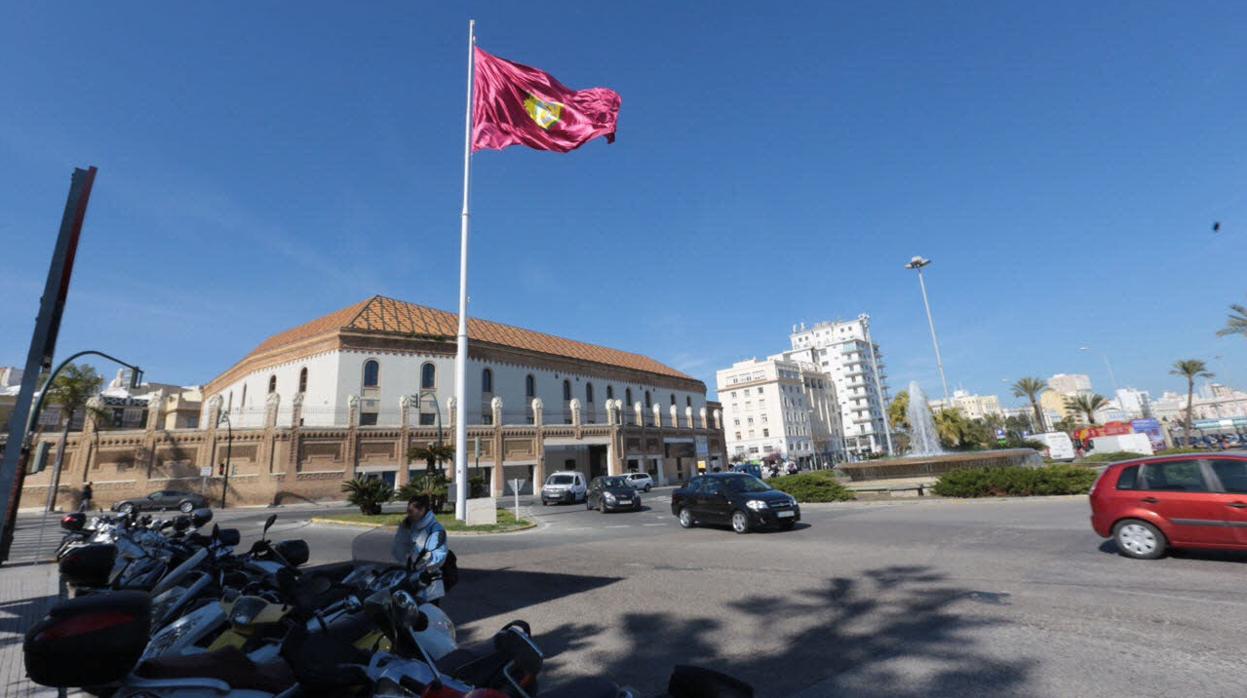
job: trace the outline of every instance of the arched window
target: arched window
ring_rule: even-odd
[[[563,397],[564,401],[570,401],[572,398],[572,391],[571,384],[569,380],[563,380]]]
[[[594,392],[592,383],[586,383],[585,389],[586,393],[586,402],[590,405],[594,404]]]
[[[240,409],[245,409],[246,405],[247,385],[248,384],[244,383],[241,394],[240,405]]]
[[[493,393],[493,376],[491,368],[485,368],[482,372],[482,393]]]
[[[692,396],[686,396],[686,404],[687,408],[692,406],[691,397]]]
[[[299,382],[298,393],[305,393],[307,388],[308,371],[309,370],[305,367],[301,369],[299,376]]]
[[[228,399],[226,407],[226,412],[232,411],[233,395],[233,391],[231,390],[228,395]]]
[[[677,405],[676,404],[676,397],[673,392],[670,396],[670,404],[673,406]]]
[[[268,393],[272,394],[276,392],[277,383],[277,379],[276,375],[271,375],[269,379],[268,388]]]
[[[647,410],[652,407],[651,393],[647,389],[644,393],[644,403]]]
[[[608,400],[613,400],[614,398],[613,386],[608,385],[606,389],[606,396]]]
[[[627,388],[625,392],[625,398],[626,405],[628,409],[633,409],[633,398],[631,389]]]
[[[368,388],[376,388],[379,384],[379,363],[375,360],[369,360],[365,362],[363,370],[363,387]]]
[[[527,398],[532,398],[536,396],[535,383],[535,378],[530,374],[526,376],[525,383],[525,393]]]
[[[436,386],[436,367],[431,363],[424,363],[421,369],[421,389],[434,389]]]

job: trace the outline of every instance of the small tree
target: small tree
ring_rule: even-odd
[[[1049,387],[1043,379],[1035,377],[1025,377],[1020,379],[1011,386],[1014,397],[1026,397],[1031,405],[1035,420],[1036,429],[1042,430],[1044,422],[1043,414],[1040,408],[1039,398]]]
[[[438,471],[442,462],[451,461],[455,458],[455,450],[452,446],[436,443],[432,443],[425,446],[416,446],[409,449],[407,455],[408,463],[415,461],[422,460],[426,462],[426,473],[431,474]]]
[[[88,406],[87,402],[99,393],[103,380],[90,365],[69,364],[62,369],[48,390],[46,402],[60,406],[63,429],[53,469],[47,507],[50,512],[54,507],[64,458],[68,435],[75,416],[85,412],[96,418],[102,418],[105,412]]]
[[[1214,374],[1206,370],[1206,364],[1201,359],[1176,360],[1169,374],[1185,377],[1188,384],[1188,395],[1184,426],[1184,435],[1189,446],[1191,438],[1193,418],[1193,398],[1195,378],[1212,378]]]
[[[379,478],[358,478],[343,482],[341,490],[347,494],[347,499],[349,503],[360,508],[361,513],[368,515],[376,515],[381,513],[381,506],[393,498],[393,490],[385,481]]]
[[[449,488],[447,479],[440,472],[434,472],[412,478],[410,482],[400,488],[397,495],[400,500],[406,501],[416,495],[427,495],[430,499],[430,510],[437,514],[441,512],[448,498]]]
[[[1089,395],[1083,394],[1072,397],[1066,399],[1066,408],[1085,415],[1089,424],[1094,425],[1097,423],[1094,417],[1094,413],[1109,402],[1102,395],[1096,394]]]
[[[907,391],[900,391],[895,396],[892,401],[888,406],[887,415],[892,428],[908,431],[910,427],[908,416],[909,396]]]

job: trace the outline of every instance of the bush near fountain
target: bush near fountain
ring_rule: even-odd
[[[957,452],[931,456],[915,456],[840,464],[836,469],[849,476],[852,481],[924,477],[936,477],[955,470],[968,469],[984,469],[1017,467],[1036,468],[1043,467],[1044,463],[1039,453],[1028,448],[998,450]]]
[[[1073,465],[1055,465],[1043,468],[1005,468],[957,470],[943,475],[933,487],[933,492],[938,496],[971,498],[1005,496],[1041,496],[1087,494],[1098,476],[1097,470]]]
[[[836,480],[835,473],[830,470],[818,470],[790,475],[769,478],[767,484],[792,496],[800,503],[812,503],[846,501],[856,500],[855,494]]]

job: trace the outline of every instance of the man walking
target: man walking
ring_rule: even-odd
[[[407,505],[407,515],[397,528],[391,550],[393,558],[400,564],[406,565],[410,559],[415,565],[412,571],[429,573],[435,577],[419,594],[419,601],[437,604],[446,592],[439,572],[448,555],[447,534],[430,509],[430,499],[428,495],[417,495],[410,498]]]
[[[93,493],[93,489],[92,482],[88,481],[84,486],[82,490],[79,508],[80,513],[90,511],[92,505]]]

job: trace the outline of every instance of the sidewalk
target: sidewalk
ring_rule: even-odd
[[[59,575],[55,564],[39,564],[0,567],[0,696],[57,696],[57,690],[36,685],[26,679],[22,643],[26,630],[45,615],[51,606],[60,600]]]

